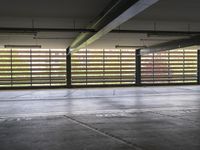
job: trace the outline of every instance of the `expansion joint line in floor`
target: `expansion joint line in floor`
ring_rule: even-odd
[[[114,140],[126,145],[134,150],[144,150],[144,149],[136,144],[133,143],[125,140],[119,137],[103,131],[88,124],[78,120],[72,117],[65,115],[63,116],[68,119],[77,124],[79,124],[79,125],[91,130],[97,133],[106,137],[111,138]]]
[[[180,116],[181,117],[172,115],[167,115],[162,113],[150,111],[150,113],[159,114],[157,115],[168,117],[179,119],[186,121],[192,122],[195,123],[198,122],[193,120],[183,118]]]

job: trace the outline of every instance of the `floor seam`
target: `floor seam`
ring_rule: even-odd
[[[128,95],[129,96],[123,95],[115,95],[114,97],[112,96],[104,96],[88,97],[77,97],[79,98],[75,97],[77,98],[70,97],[72,98],[68,98],[64,96],[56,99],[56,97],[54,98],[49,98],[51,99],[47,98],[39,99],[40,98],[36,99],[38,98],[34,99],[26,99],[28,98],[24,99],[23,98],[21,99],[16,99],[14,100],[13,98],[9,99],[4,99],[0,100],[0,102],[11,101],[34,101],[49,100],[55,101],[60,100],[67,100],[74,99],[72,100],[77,99],[77,100],[84,99],[95,99],[108,98],[112,98],[116,99],[114,98],[118,99],[122,97],[126,98],[131,97],[149,97],[153,96],[151,97],[156,96],[172,96],[183,95],[187,96],[196,95],[200,95],[199,93],[192,93],[188,94],[184,93],[164,93],[162,94],[145,94],[140,96]]]
[[[151,113],[157,114],[163,116],[170,117],[183,120],[186,121],[188,121],[192,123],[193,122],[194,123],[198,123],[198,122],[193,120],[187,119],[177,116],[171,115],[167,115],[162,113],[156,112],[152,112],[151,110]]]
[[[119,137],[106,132],[102,131],[99,129],[92,126],[88,124],[78,120],[72,117],[65,115],[64,116],[64,117],[76,123],[76,124],[80,124],[79,125],[89,129],[101,135],[114,139],[114,140],[126,145],[129,147],[134,149],[135,150],[143,150],[145,149],[140,146],[131,142],[125,140]]]
[[[71,91],[71,93],[69,93],[66,95],[63,96],[66,97],[73,95],[73,93],[77,92],[79,90],[73,90],[75,91]]]
[[[27,93],[25,94],[20,95],[16,96],[10,98],[13,99],[19,98],[26,95],[30,95],[30,93]]]

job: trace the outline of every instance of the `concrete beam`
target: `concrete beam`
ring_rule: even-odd
[[[170,50],[181,48],[189,47],[191,46],[200,45],[200,35],[196,36],[194,36],[190,38],[182,39],[174,40],[167,42],[155,45],[145,48],[141,49],[141,55],[142,55],[155,52]]]
[[[160,0],[115,0],[111,6],[109,6],[99,18],[88,27],[93,28],[98,32],[96,33],[81,33],[72,43],[70,47],[71,49],[70,53],[71,52],[75,52],[82,48],[86,47],[86,46],[91,44],[114,29],[123,23],[127,21],[143,11],[154,4]]]

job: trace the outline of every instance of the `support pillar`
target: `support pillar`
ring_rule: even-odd
[[[197,84],[200,84],[200,50],[197,50]]]
[[[136,70],[135,75],[135,83],[137,86],[141,85],[141,56],[140,49],[137,49],[135,52],[135,61],[136,67],[135,72]]]
[[[67,82],[66,80],[66,86],[69,88],[73,87],[71,85],[71,57],[70,48],[68,47],[66,51],[66,78]]]

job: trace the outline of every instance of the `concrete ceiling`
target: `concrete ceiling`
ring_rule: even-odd
[[[176,21],[191,22],[200,21],[200,15],[199,11],[200,5],[200,1],[198,0],[160,0],[159,2],[154,5],[149,9],[146,10],[137,16],[135,19],[146,20],[152,20],[157,21],[161,20],[168,21]]]
[[[89,22],[97,16],[110,1],[111,0],[0,0],[0,27],[22,27],[31,28],[35,27],[46,28],[85,28]],[[159,2],[146,10],[129,21],[121,25],[119,29],[136,30],[152,30],[175,31],[200,31],[200,15],[199,11],[200,5],[200,0],[160,0]],[[41,44],[45,48],[66,48],[77,35],[77,33],[38,33],[38,39],[34,39],[32,35],[25,36],[15,35],[6,35],[0,33],[0,47],[2,47],[6,44]],[[181,38],[179,37],[150,37],[145,34],[116,34],[111,33],[88,47],[92,48],[113,48],[117,45],[151,45],[172,39]],[[145,39],[144,41],[140,39]]]
[[[1,5],[0,6],[0,17],[49,17],[70,18],[90,18],[94,17],[100,13],[102,9],[103,8],[108,4],[110,0],[0,0]]]
[[[0,0],[1,5],[0,6],[0,17],[44,17],[75,18],[92,18],[98,15],[98,13],[112,0]],[[159,2],[136,17],[135,19],[152,20],[157,20],[178,21],[200,21],[200,15],[199,10],[200,4],[199,0],[160,0]]]

